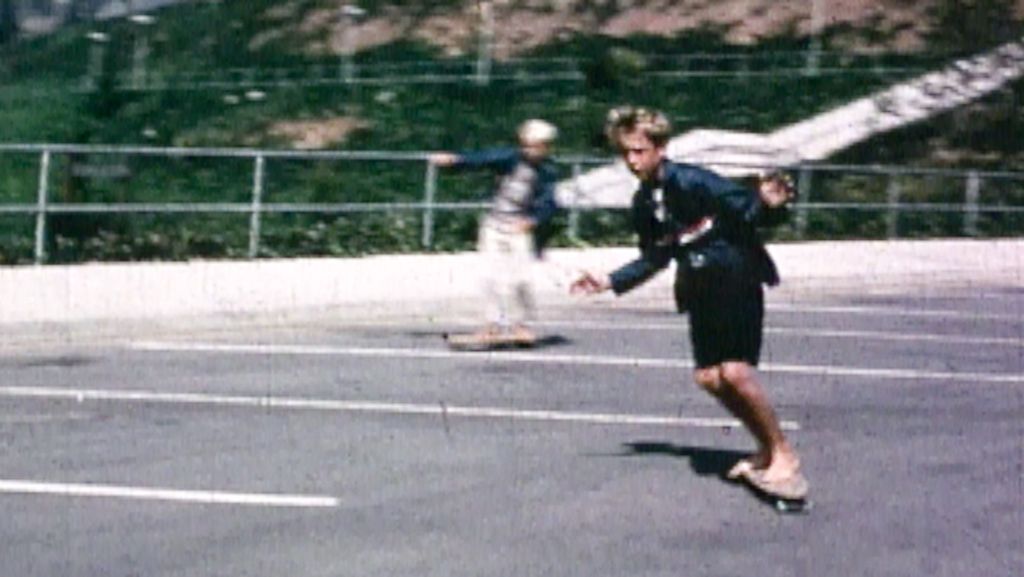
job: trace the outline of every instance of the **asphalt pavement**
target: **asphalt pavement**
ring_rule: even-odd
[[[903,263],[901,277],[878,263],[860,285],[804,258],[807,273],[776,251],[791,284],[769,292],[762,379],[811,480],[813,508],[801,515],[783,515],[748,490],[721,478],[726,469],[754,446],[743,428],[690,382],[691,361],[685,317],[674,314],[664,280],[630,297],[568,300],[546,292],[538,348],[487,354],[450,352],[442,337],[475,326],[472,304],[412,298],[407,308],[336,306],[292,314],[219,314],[171,322],[156,316],[4,324],[6,344],[0,356],[0,575],[46,576],[631,575],[1020,575],[1024,567],[1024,295],[1019,257],[1001,252],[1003,267],[990,273],[953,254],[925,270]]]

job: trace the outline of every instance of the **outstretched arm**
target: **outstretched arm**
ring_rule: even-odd
[[[687,183],[701,191],[708,211],[721,219],[723,223],[737,231],[747,229],[751,233],[756,226],[772,226],[784,220],[788,213],[788,206],[795,197],[795,189],[789,176],[781,172],[775,172],[759,177],[754,185],[750,188],[705,169],[692,167],[685,173],[679,173],[677,177],[685,179]]]
[[[489,168],[501,171],[509,170],[518,161],[518,151],[514,148],[495,148],[477,151],[463,152],[451,152],[447,151],[431,153],[428,158],[431,163],[441,167],[466,168]]]
[[[456,164],[459,159],[459,155],[451,152],[436,152],[428,155],[428,161],[435,166],[444,167],[450,167]]]
[[[671,258],[668,251],[659,250],[647,253],[608,274],[594,274],[586,271],[574,282],[570,286],[570,294],[596,294],[610,290],[619,295],[623,294],[644,283],[666,267]]]
[[[611,289],[611,280],[609,275],[603,274],[594,274],[587,271],[583,271],[580,277],[570,285],[570,294],[585,294],[590,295],[597,294]]]

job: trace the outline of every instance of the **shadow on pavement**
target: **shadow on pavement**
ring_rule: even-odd
[[[543,335],[538,337],[534,343],[526,346],[509,343],[492,344],[485,346],[480,346],[479,350],[495,351],[518,350],[534,350],[568,345],[572,344],[572,340],[560,335]],[[408,331],[406,334],[415,338],[439,338],[446,342],[451,337],[459,334],[447,331]]]
[[[731,467],[743,457],[749,456],[749,452],[680,445],[656,441],[640,441],[623,444],[622,456],[636,456],[659,455],[681,458],[687,458],[693,471],[700,476],[714,476],[731,485],[741,485],[753,496],[765,505],[775,508],[779,499],[760,493],[747,484],[729,480],[725,476]]]
[[[694,472],[702,476],[716,476],[724,480],[726,472],[740,459],[749,455],[749,452],[677,445],[665,442],[649,441],[623,443],[624,450],[623,455],[629,456],[662,455],[689,459],[690,465]]]

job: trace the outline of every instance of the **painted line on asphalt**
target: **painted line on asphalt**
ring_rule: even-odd
[[[899,308],[879,306],[837,305],[790,305],[778,303],[765,305],[768,311],[803,313],[866,315],[909,317],[960,319],[983,320],[995,320],[1007,322],[1024,322],[1024,317],[997,313],[986,313],[967,311],[956,309],[939,309]]]
[[[488,362],[550,364],[565,364],[635,368],[667,368],[692,369],[694,365],[690,359],[676,359],[535,353],[516,351],[478,352],[470,353],[431,349],[348,347],[317,345],[281,345],[184,342],[136,341],[127,343],[127,347],[137,351],[310,356],[340,356],[370,358],[391,358],[453,360],[476,362]],[[1024,373],[992,373],[935,371],[893,368],[870,368],[829,365],[807,365],[762,363],[759,369],[768,372],[814,375],[826,378],[845,377],[898,380],[930,380],[1018,384],[1024,383]]]
[[[909,342],[926,342],[957,345],[986,345],[1019,347],[1024,348],[1024,338],[969,336],[928,333],[894,333],[882,331],[834,330],[814,330],[777,327],[764,329],[766,333],[793,336],[805,336],[809,337]]]
[[[808,337],[909,342],[931,342],[954,345],[986,345],[1020,347],[1024,348],[1024,338],[984,337],[927,333],[897,333],[885,331],[841,330],[825,330],[778,327],[766,327],[764,333],[792,336],[804,336]],[[573,322],[549,321],[532,322],[533,326],[585,330],[658,331],[675,331],[686,330],[686,321],[682,321],[675,323],[632,323],[589,321]]]
[[[197,393],[170,393],[155,391],[84,389],[45,387],[0,387],[0,396],[12,398],[26,398],[58,400],[125,402],[160,404],[243,407],[249,408],[324,411],[328,412],[436,416],[445,419],[456,417],[629,426],[652,426],[706,428],[738,428],[742,426],[738,420],[727,418],[709,418],[678,416],[577,412],[449,405],[444,403],[424,404],[269,396],[221,395]],[[784,420],[781,424],[784,430],[800,430],[799,422]]]
[[[149,488],[114,485],[41,482],[28,480],[0,480],[0,493],[19,494],[53,495],[67,497],[89,497],[180,502],[184,503],[273,507],[308,508],[328,508],[340,506],[340,502],[337,498],[326,496],[313,496],[277,494],[244,493],[197,490],[183,490],[160,488]]]
[[[767,303],[766,312],[773,313],[833,314],[863,316],[902,317],[945,319],[958,319],[998,321],[1012,323],[1024,323],[1024,317],[1020,314],[974,311],[952,308],[927,308],[913,307],[854,305],[818,305],[775,303]],[[594,312],[600,311],[609,312],[622,311],[622,307],[610,306],[603,309],[596,307],[589,309]],[[667,314],[675,308],[660,308]]]

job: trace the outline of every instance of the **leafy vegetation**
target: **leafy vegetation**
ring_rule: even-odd
[[[764,132],[828,109],[939,63],[933,53],[879,53],[872,61],[889,73],[706,77],[674,77],[649,74],[664,67],[666,55],[690,52],[760,56],[805,50],[809,39],[792,34],[750,46],[734,46],[715,30],[664,37],[574,36],[542,45],[526,55],[535,58],[576,58],[584,77],[578,81],[501,80],[488,83],[340,84],[338,56],[306,50],[324,31],[276,35],[284,18],[300,18],[325,5],[321,0],[294,1],[288,14],[274,14],[272,0],[206,3],[162,11],[155,26],[143,28],[121,20],[101,24],[107,43],[90,42],[87,33],[96,29],[82,22],[51,36],[20,42],[0,52],[0,140],[11,142],[69,142],[159,146],[290,148],[294,143],[273,128],[280,122],[345,118],[358,120],[332,149],[414,151],[475,148],[510,143],[517,122],[532,116],[550,117],[560,126],[559,154],[607,156],[598,130],[607,107],[635,101],[668,110],[679,132],[700,126]],[[250,202],[252,191],[252,160],[101,156],[74,158],[56,155],[49,175],[52,202]],[[48,221],[48,261],[239,258],[248,254],[248,214],[226,215],[53,215]],[[1024,167],[1018,135],[1024,124],[1017,85],[972,109],[900,133],[882,137],[844,154],[845,162],[935,164],[935,144],[961,152],[939,161],[948,166],[976,166],[980,157],[987,168]],[[417,202],[423,198],[424,163],[273,160],[267,162],[264,203]],[[392,213],[263,215],[260,256],[345,255],[422,250],[420,213],[398,210]],[[354,65],[365,70],[396,61],[472,70],[472,58],[445,57],[437,47],[405,39],[357,53]],[[33,203],[38,182],[38,157],[4,152],[0,157],[0,203]],[[202,71],[205,79],[246,79],[243,69],[261,74],[258,95],[244,86],[213,87],[210,83],[160,90],[130,90],[138,43],[146,35],[145,80],[148,84]],[[804,235],[877,235],[885,231],[881,220],[858,213],[814,215]],[[465,212],[436,214],[433,250],[465,250],[475,239],[475,215]],[[0,241],[0,263],[23,263],[32,260],[32,218],[9,216]],[[579,219],[578,237],[588,243],[629,241],[621,213],[587,213]],[[483,199],[491,182],[486,176],[441,174],[437,201]],[[977,49],[976,37],[957,36],[957,3],[947,3],[945,31],[934,34],[934,48]],[[853,197],[877,195],[878,180],[839,179],[830,190]],[[456,0],[387,2],[429,14],[449,8]],[[958,224],[924,224],[922,234],[956,234]],[[112,177],[83,176],[82,167],[114,172]],[[1006,234],[1008,229],[984,225],[985,234]],[[781,229],[779,238],[797,236],[793,229]],[[383,1],[361,5],[376,11]]]

